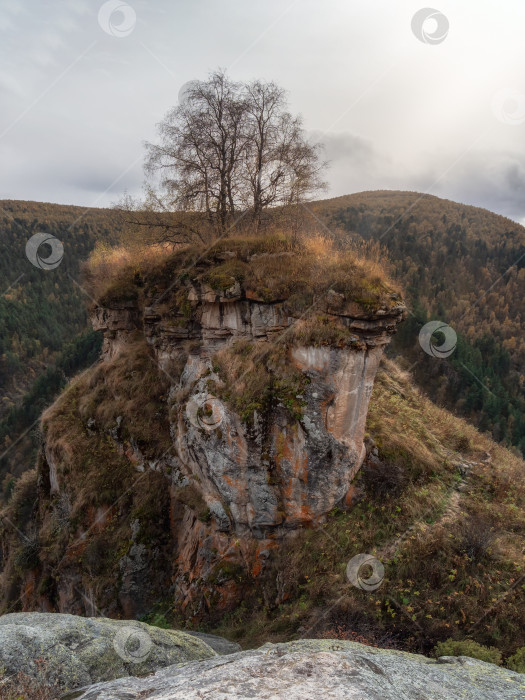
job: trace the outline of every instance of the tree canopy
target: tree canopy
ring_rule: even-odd
[[[206,81],[192,81],[184,90],[179,104],[170,109],[158,126],[158,141],[146,144],[147,153],[145,167],[147,178],[145,201],[133,203],[129,199],[123,207],[135,213],[130,222],[141,227],[155,228],[155,241],[186,242],[191,239],[223,234],[244,218],[255,231],[261,227],[265,211],[272,207],[297,205],[323,188],[322,173],[326,165],[320,158],[321,145],[308,143],[300,116],[294,116],[288,111],[285,91],[273,82],[252,81],[248,83],[234,82],[222,71],[216,71]]]

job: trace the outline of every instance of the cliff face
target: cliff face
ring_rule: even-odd
[[[108,614],[136,615],[149,609],[162,592],[187,614],[198,615],[209,607],[232,607],[244,583],[260,575],[271,548],[298,528],[317,526],[335,506],[351,503],[351,482],[363,461],[365,420],[374,378],[385,345],[405,311],[397,295],[383,288],[373,298],[361,303],[340,284],[327,282],[328,292],[307,294],[303,286],[297,305],[297,286],[283,291],[267,271],[263,282],[250,280],[250,272],[280,265],[285,272],[295,264],[288,250],[266,255],[223,250],[197,274],[165,279],[159,290],[158,274],[136,280],[139,291],[109,294],[92,312],[93,327],[104,332],[103,364],[67,399],[60,400],[44,419],[44,440],[39,476],[39,515],[41,532],[48,532],[60,502],[78,514],[78,528],[70,528],[68,543],[53,554],[51,593],[36,595],[47,567],[36,571],[37,581],[26,585],[25,606],[79,612],[78,589],[89,592],[85,598]],[[85,477],[87,488],[95,489],[91,462],[82,472],[74,448],[61,437],[71,415],[82,424],[82,441],[97,459],[109,460],[109,451],[117,452],[123,482],[95,504],[78,484]],[[88,585],[82,563],[92,539],[119,528],[122,532],[111,541],[124,546],[113,565],[119,576],[98,586]],[[136,489],[155,479],[147,494],[158,493],[146,514]],[[164,523],[162,537],[145,536],[147,520]],[[149,368],[124,367],[139,349]],[[154,400],[147,394],[156,378],[163,391]],[[128,388],[147,373],[153,376],[148,386]],[[301,263],[310,275],[316,265],[309,258]],[[126,404],[121,396],[135,393]],[[147,426],[139,425],[142,411]],[[113,401],[120,409],[108,410]],[[127,506],[128,492],[135,497]]]
[[[391,311],[359,318],[341,313],[338,318],[352,333],[353,347],[318,347],[295,345],[283,348],[285,361],[296,370],[303,384],[302,393],[294,397],[301,406],[301,420],[293,420],[278,399],[272,416],[262,416],[255,409],[252,422],[247,425],[230,405],[209,390],[210,384],[225,385],[212,358],[228,358],[228,351],[236,341],[262,344],[262,348],[276,333],[286,331],[295,320],[285,314],[281,304],[272,305],[216,294],[212,290],[192,287],[190,298],[196,302],[196,312],[191,323],[180,325],[172,313],[161,315],[146,307],[142,319],[137,308],[96,308],[93,315],[94,329],[105,331],[104,358],[111,360],[143,327],[155,361],[169,377],[170,366],[182,357],[186,360],[180,379],[171,381],[168,402],[171,433],[180,471],[180,484],[196,480],[217,530],[265,540],[302,525],[316,525],[338,503],[345,499],[352,480],[364,457],[363,437],[369,398],[383,349],[404,309],[398,305]],[[187,340],[197,341],[188,353]],[[234,382],[240,386],[246,377],[241,377]]]

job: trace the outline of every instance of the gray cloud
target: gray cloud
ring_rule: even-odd
[[[272,78],[289,90],[292,111],[302,113],[310,136],[323,139],[330,162],[328,196],[379,188],[419,189],[485,207],[519,220],[524,219],[525,125],[508,126],[495,118],[491,106],[494,94],[506,87],[524,92],[525,47],[520,31],[525,21],[525,6],[518,0],[507,0],[504,10],[488,0],[465,0],[461,5],[445,0],[439,8],[449,19],[450,33],[438,46],[425,45],[411,34],[410,21],[418,7],[410,0],[365,2],[303,0],[295,5],[273,0],[258,4],[237,0],[155,0],[130,0],[138,21],[129,35],[119,38],[103,30],[98,22],[99,0],[3,0],[0,10],[0,95],[2,102],[0,136],[0,197],[108,205],[124,190],[139,191],[142,177],[137,163],[113,187],[109,186],[143,154],[142,141],[154,138],[155,124],[177,99],[178,90],[187,80],[202,77],[218,66],[229,68],[234,79]]]
[[[480,154],[473,158],[458,171],[454,180],[454,191],[458,192],[462,198],[476,204],[493,210],[506,212],[507,216],[520,220],[525,220],[525,156],[521,154],[501,153],[490,152],[485,154]]]
[[[443,177],[446,167],[444,158],[436,156],[436,163],[441,163],[442,169],[435,167],[415,177],[412,184],[413,188],[448,198],[489,209],[500,213],[521,223],[525,222],[525,154],[502,151],[482,151],[467,156],[455,167]]]
[[[382,187],[387,188],[392,181],[391,172],[392,165],[389,159],[376,149],[372,141],[349,133],[340,132],[334,133],[311,132],[310,137],[311,142],[323,144],[323,158],[328,161],[329,167],[326,176],[329,186],[329,196],[337,196],[357,191],[371,189],[379,189],[375,186],[380,179],[383,183]]]

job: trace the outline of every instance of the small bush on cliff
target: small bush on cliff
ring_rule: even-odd
[[[509,657],[506,663],[506,667],[519,673],[525,673],[525,646],[517,650],[517,651],[513,656]]]
[[[15,567],[21,574],[35,568],[39,563],[39,543],[37,537],[29,538],[25,537],[20,546],[16,551],[14,559]]]
[[[179,488],[175,492],[175,500],[181,504],[186,506],[195,512],[201,520],[206,521],[209,517],[209,510],[202,494],[198,487],[194,484],[190,484]]]
[[[434,656],[437,658],[444,656],[466,656],[490,663],[500,665],[502,660],[502,655],[500,651],[494,647],[485,646],[470,639],[460,640],[455,640],[450,638],[445,641],[438,643],[434,649]]]
[[[10,519],[18,528],[24,528],[28,522],[32,520],[34,511],[37,501],[37,473],[35,468],[24,473],[16,483],[12,495],[8,510]]]
[[[394,497],[398,495],[406,484],[406,478],[404,468],[395,463],[383,461],[377,458],[369,457],[364,463],[361,469],[361,481],[367,492],[376,498],[381,497]]]

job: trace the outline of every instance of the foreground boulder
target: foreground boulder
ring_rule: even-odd
[[[66,614],[38,613],[13,613],[0,617],[0,665],[5,676],[15,676],[20,672],[40,682],[56,686],[64,691],[129,675],[144,675],[166,666],[183,662],[208,659],[217,655],[211,647],[196,637],[177,631],[161,629],[136,621],[115,620],[104,618],[84,618]]]
[[[146,697],[150,700],[167,700],[213,698],[217,700],[273,699],[300,700],[319,698],[326,700],[445,700],[522,700],[525,695],[525,676],[490,664],[465,657],[443,657],[437,661],[409,653],[378,649],[347,641],[321,640],[303,640],[285,644],[268,644],[256,650],[163,668],[150,678],[128,678],[93,686],[82,693],[69,696],[84,700],[132,700]]]

